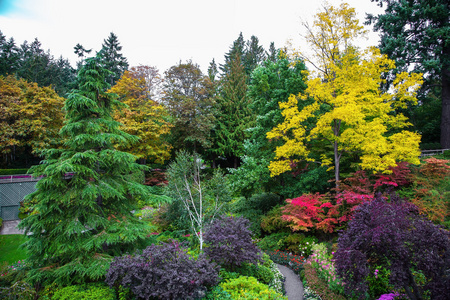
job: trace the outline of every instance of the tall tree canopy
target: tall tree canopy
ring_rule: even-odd
[[[186,147],[192,147],[195,151],[200,152],[201,148],[207,148],[211,146],[211,131],[214,126],[214,107],[215,101],[213,97],[214,90],[214,86],[208,76],[203,75],[198,65],[189,60],[187,63],[180,63],[168,69],[165,73],[162,102],[168,110],[172,118],[172,122],[174,126],[171,132],[171,143],[175,149],[182,149]]]
[[[120,52],[122,49],[117,36],[112,32],[111,32],[107,39],[105,39],[102,45],[101,53],[104,65],[107,70],[111,71],[109,75],[107,75],[105,80],[112,86],[120,79],[125,70],[127,70],[129,65],[126,58]]]
[[[13,38],[7,39],[0,30],[0,75],[10,75],[14,74],[30,82],[35,82],[41,87],[51,86],[59,95],[64,97],[68,91],[74,87],[75,79],[75,71],[71,66],[68,60],[62,57],[55,59],[50,53],[50,51],[44,51],[39,40],[35,39],[31,44],[25,40],[21,46],[17,47]]]
[[[63,124],[64,117],[62,109],[64,104],[64,99],[58,96],[54,90],[49,87],[40,87],[35,83],[30,83],[23,79],[17,79],[12,74],[6,77],[0,76],[0,154],[2,158],[0,165],[12,167],[18,163],[22,165],[30,165],[33,161],[34,155],[38,155],[41,150],[51,147],[57,147],[62,142],[58,135],[58,133]]]
[[[140,138],[139,143],[119,149],[131,153],[144,160],[148,159],[153,162],[162,163],[169,158],[169,154],[170,146],[164,137],[170,132],[171,125],[168,120],[169,116],[165,108],[160,104],[154,100],[156,88],[160,80],[158,70],[148,66],[141,66],[137,67],[132,67],[129,71],[125,71],[122,77],[109,92],[119,95],[121,102],[128,106],[125,108],[121,107],[114,112],[114,119],[124,124],[124,131]]]
[[[330,5],[325,7],[323,12],[317,13],[314,25],[309,31],[307,38],[317,55],[318,60],[314,62],[319,70],[317,76],[308,80],[305,94],[291,95],[288,102],[280,104],[285,121],[267,134],[268,138],[278,138],[283,140],[284,144],[276,149],[276,156],[269,166],[272,175],[277,175],[292,169],[292,164],[303,159],[311,161],[319,161],[335,171],[336,184],[339,184],[340,163],[342,156],[348,152],[357,154],[361,160],[359,164],[362,168],[377,171],[385,171],[391,166],[395,166],[398,161],[406,161],[418,163],[420,135],[403,129],[410,125],[404,115],[396,112],[397,108],[405,107],[407,102],[416,102],[415,93],[421,84],[421,75],[416,73],[411,74],[403,73],[397,75],[391,92],[383,92],[380,87],[384,81],[382,75],[395,67],[394,62],[383,56],[375,48],[362,52],[351,46],[352,39],[361,34],[362,28],[355,17],[355,11],[346,4],[342,4],[338,9]],[[332,156],[320,149],[310,149],[319,140],[324,140],[331,144],[333,151]],[[304,101],[311,98],[315,101],[299,111],[298,100]],[[305,122],[312,119],[316,122],[312,129],[305,126]],[[312,157],[319,153],[320,157]]]
[[[266,53],[263,47],[259,43],[259,39],[255,36],[251,36],[250,40],[245,41],[242,33],[242,31],[239,36],[233,43],[230,48],[230,50],[226,53],[224,58],[225,62],[219,67],[223,75],[224,75],[230,72],[233,61],[238,54],[240,61],[244,68],[245,72],[247,76],[247,81],[250,77],[250,75],[255,68],[266,59]]]
[[[243,143],[247,135],[245,130],[250,127],[253,120],[253,116],[249,106],[249,99],[247,96],[247,77],[238,53],[236,53],[231,61],[230,69],[221,80],[221,85],[219,94],[217,98],[217,103],[216,126],[214,131],[215,145],[214,150],[218,155],[232,157],[234,161],[234,166],[236,169],[239,156],[243,154]]]
[[[132,214],[137,196],[144,198],[149,196],[147,187],[134,180],[132,174],[143,171],[144,167],[137,164],[135,156],[116,149],[116,145],[125,145],[138,139],[119,130],[120,123],[113,120],[111,114],[114,106],[120,105],[115,95],[105,92],[109,87],[105,79],[109,73],[103,66],[101,58],[98,56],[87,59],[78,75],[79,89],[72,92],[65,103],[66,123],[59,133],[67,140],[63,149],[50,149],[45,151],[46,157],[43,163],[33,169],[35,176],[43,176],[37,183],[35,192],[27,196],[25,203],[33,212],[18,225],[28,234],[25,245],[30,255],[28,259],[31,269],[29,273],[30,279],[35,282],[56,282],[66,284],[88,280],[97,280],[105,275],[113,256],[135,247],[147,234],[147,227]]]
[[[424,73],[425,83],[420,95],[421,105],[428,106],[428,112],[422,113],[416,110],[417,119],[428,118],[431,123],[437,117],[432,114],[432,118],[427,117],[432,99],[439,94],[442,102],[441,107],[440,140],[442,148],[450,148],[450,15],[450,3],[446,0],[371,0],[383,7],[385,4],[385,13],[376,16],[368,15],[367,20],[369,24],[374,24],[374,30],[381,33],[380,51],[396,61],[396,73],[406,71],[412,67],[415,72]],[[424,123],[420,129],[429,135],[435,133],[427,131]]]
[[[249,107],[256,118],[252,127],[248,129],[248,137],[244,142],[243,146],[244,150],[241,156],[242,164],[238,169],[229,171],[233,173],[233,180],[230,181],[235,190],[244,195],[248,196],[258,192],[268,192],[276,186],[280,186],[280,182],[271,179],[268,167],[270,161],[274,159],[276,146],[281,144],[275,140],[268,140],[265,135],[274,127],[283,122],[283,117],[279,106],[279,102],[286,102],[291,94],[298,94],[306,89],[306,79],[303,73],[306,69],[304,63],[298,59],[290,60],[282,51],[274,61],[268,59],[253,71],[248,89],[247,96],[250,102]],[[299,105],[305,104],[300,101]]]

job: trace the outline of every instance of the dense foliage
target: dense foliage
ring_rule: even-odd
[[[142,254],[130,255],[115,258],[110,267],[106,276],[106,281],[110,287],[114,287],[118,289],[121,286],[131,289],[132,293],[138,298],[143,299],[148,299],[152,297],[166,299],[195,299],[200,295],[205,292],[205,288],[216,284],[218,280],[218,269],[215,264],[210,262],[206,257],[201,255],[196,259],[192,258],[186,251],[188,250],[175,241],[158,245],[152,245],[143,250]]]
[[[37,154],[44,149],[60,146],[63,140],[57,135],[63,123],[64,117],[62,109],[64,105],[64,100],[51,87],[40,87],[35,83],[29,82],[23,79],[18,79],[11,75],[6,77],[0,76],[0,154],[1,156],[0,165],[9,166],[19,163],[19,164],[28,166],[36,162],[34,158],[30,153]]]
[[[202,171],[203,160],[197,153],[191,154],[183,151],[177,153],[176,159],[170,164],[167,173],[168,184],[165,192],[174,200],[174,204],[170,207],[173,209],[174,217],[186,219],[191,232],[197,237],[201,249],[203,248],[204,234],[205,227],[214,220],[215,217],[221,213],[224,205],[230,200],[229,198],[227,182],[220,170],[216,170],[211,178],[206,180],[205,175]],[[179,228],[183,230],[188,228]]]
[[[113,254],[117,255],[137,245],[147,235],[147,229],[144,223],[138,220],[132,213],[137,197],[145,198],[150,196],[149,190],[129,174],[143,172],[145,167],[137,164],[135,156],[117,150],[115,146],[136,141],[136,138],[119,130],[120,123],[113,120],[111,114],[113,107],[119,104],[114,95],[105,92],[109,87],[104,80],[107,72],[103,67],[99,56],[87,59],[78,76],[79,89],[72,92],[65,104],[66,122],[60,133],[66,141],[63,149],[50,149],[45,151],[46,161],[32,169],[34,176],[44,176],[36,185],[37,190],[26,198],[25,203],[32,212],[18,225],[29,235],[25,246],[30,256],[28,260],[32,267],[29,276],[34,282],[55,281],[65,284],[87,280],[97,280],[103,278]]]
[[[249,229],[249,221],[243,217],[222,216],[216,219],[207,229],[205,232],[205,251],[206,255],[223,267],[232,270],[246,262],[253,263],[260,261],[260,251],[252,241],[251,236],[251,232]]]
[[[374,24],[374,30],[380,32],[381,39],[379,47],[382,53],[386,54],[396,62],[397,67],[393,73],[397,73],[413,69],[416,72],[425,74],[425,83],[419,94],[420,103],[409,109],[417,129],[422,133],[424,142],[440,142],[442,148],[446,149],[450,148],[450,33],[449,26],[450,7],[447,0],[396,1],[386,0],[370,0],[378,3],[381,7],[385,8],[383,14],[378,15],[368,14],[367,20],[369,24]],[[388,76],[388,80],[392,81],[392,76]]]
[[[422,83],[421,74],[403,72],[397,75],[394,81],[392,92],[388,93],[381,90],[380,85],[385,81],[383,74],[394,68],[394,63],[374,48],[359,52],[352,44],[357,37],[363,34],[363,28],[355,17],[355,10],[344,3],[338,8],[329,5],[323,12],[317,13],[313,28],[309,28],[307,39],[317,55],[319,73],[307,81],[308,88],[302,94],[290,96],[288,101],[279,104],[285,121],[267,133],[267,138],[283,140],[283,145],[277,147],[275,158],[269,165],[272,177],[293,169],[292,165],[303,160],[314,162],[319,161],[330,169],[334,170],[336,185],[339,185],[341,160],[346,153],[355,153],[359,158],[358,166],[376,172],[385,171],[399,161],[418,163],[420,135],[407,130],[409,123],[406,117],[398,112],[398,108],[404,108],[408,102],[416,103],[415,93]],[[314,102],[299,110],[298,104],[299,100],[307,100],[312,98]],[[315,142],[322,141],[333,150],[328,153],[323,146]],[[311,129],[307,123],[312,119],[315,125]]]
[[[450,278],[448,274],[450,247],[449,232],[437,226],[419,214],[417,207],[395,196],[391,196],[390,200],[378,195],[374,200],[360,205],[348,226],[347,230],[340,235],[338,242],[339,247],[335,255],[337,272],[345,282],[346,291],[350,294],[354,292],[362,296],[367,292],[368,288],[366,279],[370,273],[374,273],[377,265],[383,266],[390,271],[390,283],[399,289],[403,288],[410,299],[423,299],[423,295],[426,290],[430,290],[432,299],[445,299],[450,293]],[[425,282],[418,284],[417,273],[425,275]]]

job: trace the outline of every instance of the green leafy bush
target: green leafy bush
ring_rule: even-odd
[[[271,269],[263,265],[259,264],[252,264],[246,263],[239,267],[236,271],[239,273],[244,276],[253,277],[254,277],[260,282],[265,284],[269,284],[274,278],[274,274],[272,273]]]
[[[281,216],[282,214],[281,205],[276,205],[278,206],[273,207],[266,215],[261,217],[261,221],[260,225],[262,230],[267,233],[272,233],[286,231],[284,232],[288,232],[291,230],[288,228],[289,222],[282,219]]]
[[[220,284],[220,287],[231,296],[231,299],[249,299],[257,300],[282,299],[287,300],[287,298],[281,294],[276,292],[268,287],[270,286],[258,282],[256,278],[244,276],[241,276],[236,279],[227,280],[227,281]]]
[[[3,223],[3,219],[1,217],[0,219],[0,229],[2,227]]]
[[[115,295],[114,290],[109,288],[106,284],[102,283],[90,283],[92,284],[78,285],[73,285],[65,287],[56,291],[51,299],[54,300],[88,300],[92,299],[111,300],[115,300]]]
[[[284,246],[283,250],[296,254],[300,254],[299,247],[300,243],[305,239],[305,235],[304,234],[300,234],[294,233],[295,234],[291,234],[284,239]]]
[[[444,158],[450,158],[450,150],[445,150],[443,153]]]
[[[284,247],[284,239],[290,235],[289,233],[274,233],[261,239],[257,244],[260,249],[264,251],[273,251],[281,249]]]
[[[263,214],[267,213],[268,212],[275,206],[279,204],[280,204],[280,196],[276,194],[272,193],[263,193],[259,194],[256,194],[249,198],[247,202],[248,207],[255,209],[261,210]]]
[[[393,291],[395,287],[389,284],[390,271],[382,266],[375,266],[375,271],[367,276],[368,292],[371,298],[375,299],[381,295],[386,293],[388,291]]]

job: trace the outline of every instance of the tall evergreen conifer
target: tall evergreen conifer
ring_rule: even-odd
[[[104,40],[101,51],[100,52],[104,61],[105,66],[107,70],[112,72],[106,76],[106,81],[112,86],[120,79],[125,70],[127,70],[129,66],[127,60],[120,51],[122,50],[122,45],[121,47],[116,35],[112,31],[108,38]]]
[[[238,53],[236,53],[233,58],[230,71],[226,74],[222,80],[222,84],[220,94],[217,98],[218,108],[218,112],[215,132],[215,140],[217,144],[214,150],[218,155],[222,155],[232,157],[234,161],[234,167],[237,167],[238,159],[242,152],[243,148],[242,144],[246,136],[245,130],[251,126],[253,118],[249,105],[249,101],[247,97],[247,77]]]
[[[144,167],[136,164],[134,155],[116,150],[116,146],[137,141],[135,137],[122,132],[119,128],[120,124],[112,119],[111,114],[112,108],[120,103],[114,95],[105,92],[109,86],[104,79],[110,74],[102,64],[101,56],[96,57],[87,59],[78,76],[79,89],[72,92],[65,103],[66,123],[59,133],[67,140],[63,149],[51,149],[44,152],[46,159],[38,166],[33,169],[35,176],[43,176],[36,185],[37,190],[26,198],[25,203],[33,212],[19,224],[28,236],[25,246],[28,251],[31,268],[29,275],[33,282],[56,282],[64,284],[100,279],[105,275],[113,255],[119,255],[144,238],[146,234],[146,227],[132,213],[136,197],[148,197],[148,188],[133,179],[133,174],[143,171]]]

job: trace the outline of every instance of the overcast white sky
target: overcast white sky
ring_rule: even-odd
[[[62,56],[69,59],[74,66],[77,58],[72,49],[78,43],[89,49],[100,50],[102,42],[112,31],[117,35],[120,43],[123,47],[122,52],[131,66],[144,65],[156,66],[162,72],[181,61],[191,59],[205,71],[214,57],[217,63],[223,63],[223,57],[241,31],[246,41],[253,35],[257,36],[264,48],[268,49],[271,41],[275,42],[275,47],[283,47],[288,39],[292,39],[295,46],[301,46],[302,20],[312,21],[324,1],[308,0],[278,0],[274,1],[262,0],[124,0],[0,0],[0,29],[7,38],[13,37],[19,46],[25,40],[31,42],[37,37],[45,50],[49,49],[55,57]],[[382,12],[381,8],[369,0],[346,0],[355,9],[362,24],[366,12],[377,14]],[[363,46],[378,45],[378,34],[372,33]],[[343,0],[328,0],[333,5],[339,6]]]

